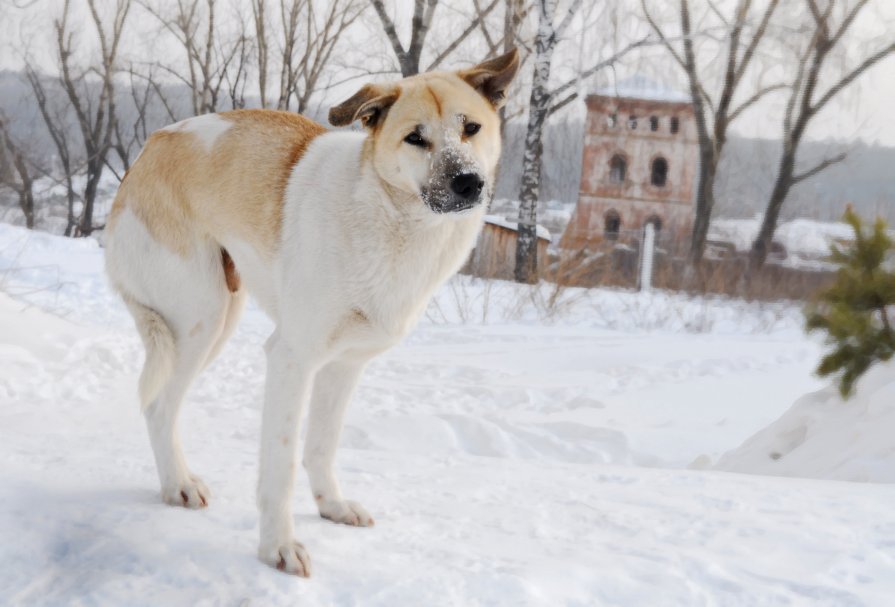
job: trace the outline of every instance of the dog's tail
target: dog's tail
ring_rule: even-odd
[[[131,297],[125,295],[124,299],[134,319],[137,328],[145,347],[146,355],[144,366],[139,381],[139,396],[141,404],[141,408],[145,410],[153,400],[157,397],[172,374],[176,353],[176,345],[173,333],[163,317],[156,311],[138,302]]]

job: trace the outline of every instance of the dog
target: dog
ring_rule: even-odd
[[[438,287],[462,266],[473,248],[492,195],[501,148],[499,109],[520,64],[516,50],[461,71],[425,73],[387,84],[368,84],[329,112],[329,122],[337,128],[361,121],[362,131],[330,130],[297,114],[268,110],[239,110],[193,117],[153,133],[122,181],[106,227],[106,269],[111,282],[132,315],[146,352],[138,390],[166,503],[191,508],[207,507],[210,492],[184,461],[176,421],[184,396],[195,376],[216,357],[235,328],[249,293],[276,325],[265,345],[267,366],[262,420],[258,504],[260,515],[259,559],[285,572],[308,577],[311,559],[294,534],[292,504],[299,422],[306,407],[309,411],[303,461],[321,517],[353,526],[373,526],[373,518],[360,504],[345,499],[332,468],[346,407],[367,361],[394,345],[411,330]]]

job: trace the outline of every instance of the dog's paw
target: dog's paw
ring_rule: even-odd
[[[271,549],[265,549],[263,546],[259,551],[259,558],[264,562],[280,571],[301,577],[310,577],[310,557],[303,545],[299,542],[293,540],[281,546]]]
[[[375,524],[373,519],[370,515],[361,505],[356,502],[348,500],[343,501],[323,500],[317,500],[320,516],[331,521],[352,526],[365,527],[369,527]]]
[[[207,507],[210,496],[210,491],[200,478],[191,475],[188,479],[180,483],[167,488],[163,488],[162,493],[162,498],[167,504],[175,506],[180,506],[192,509],[204,508]]]

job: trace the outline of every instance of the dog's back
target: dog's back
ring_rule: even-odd
[[[282,220],[283,194],[292,169],[313,138],[327,131],[322,125],[297,114],[267,110],[237,110],[190,118],[154,133],[122,183],[112,208],[109,229],[114,232],[116,220],[126,208],[134,213],[157,241],[179,255],[187,255],[196,242],[204,237],[215,239],[238,239],[252,245],[260,254],[271,257]]]
[[[190,118],[154,133],[121,184],[113,206],[106,234],[106,262],[108,274],[130,309],[148,354],[140,382],[140,397],[145,408],[167,387],[177,391],[178,377],[191,378],[198,369],[177,367],[186,350],[195,349],[194,359],[204,366],[216,356],[237,322],[246,296],[238,271],[224,245],[225,241],[244,243],[262,263],[271,263],[278,246],[283,213],[283,195],[291,170],[313,138],[327,131],[323,126],[296,114],[265,110],[240,110]]]

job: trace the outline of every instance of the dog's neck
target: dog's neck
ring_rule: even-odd
[[[409,319],[412,325],[422,312],[437,289],[466,262],[481,228],[486,210],[484,205],[459,214],[453,213],[437,214],[428,209],[420,196],[406,192],[389,184],[378,175],[369,156],[362,154],[358,181],[354,191],[358,208],[364,216],[362,221],[369,224],[372,238],[379,242],[378,249],[389,253],[376,260],[363,263],[376,263],[376,273],[392,291],[385,299],[390,303],[380,311],[397,323],[404,326]]]

